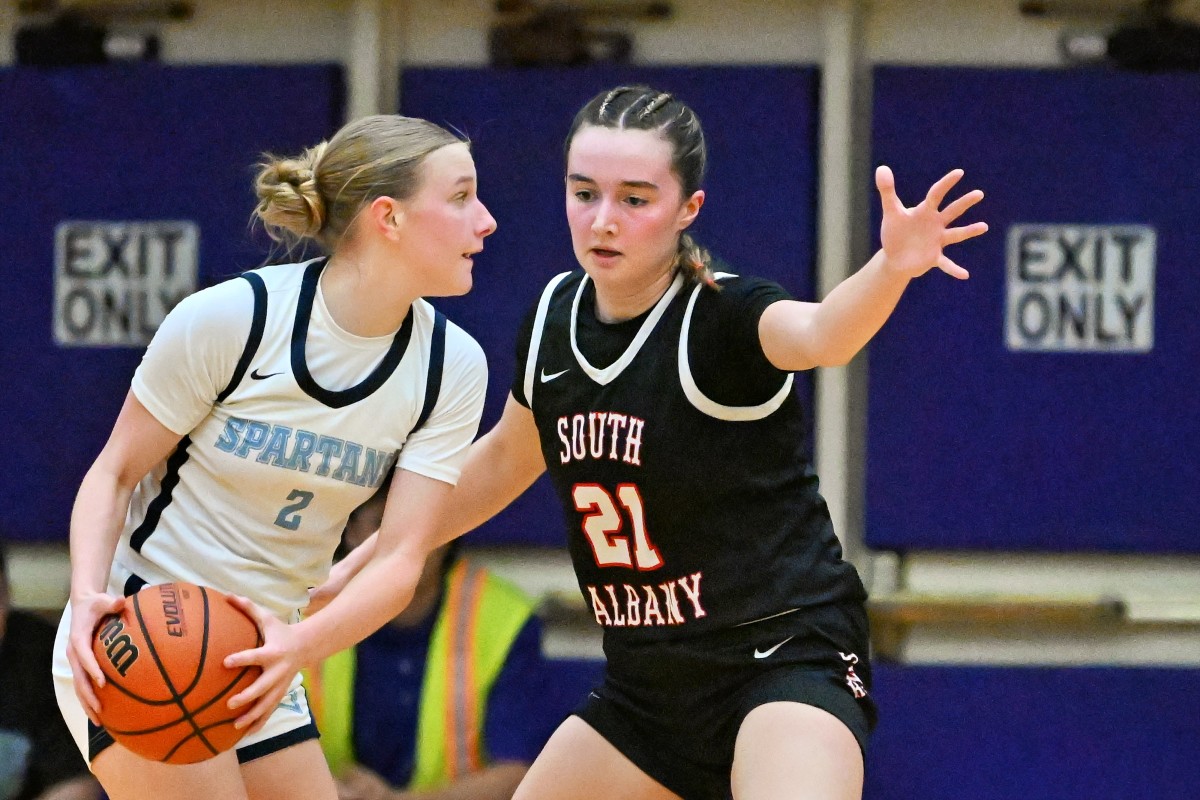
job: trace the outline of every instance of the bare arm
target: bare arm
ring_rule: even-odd
[[[472,445],[457,486],[398,469],[390,487],[380,529],[352,553],[363,552],[347,567],[334,577],[344,583],[339,590],[327,583],[313,594],[326,607],[289,627],[242,600],[243,609],[257,617],[267,643],[263,647],[230,656],[225,663],[231,668],[252,664],[262,665],[263,673],[252,685],[229,701],[232,709],[254,702],[238,721],[238,727],[261,726],[282,697],[293,675],[303,666],[314,663],[361,640],[404,609],[411,599],[428,553],[500,511],[530,485],[545,469],[531,412],[510,398],[502,418],[490,432]],[[319,605],[310,603],[310,612]]]
[[[881,328],[893,311],[910,280],[936,267],[956,278],[966,279],[969,273],[942,253],[945,247],[985,233],[987,225],[981,222],[955,228],[950,225],[984,197],[982,192],[974,189],[939,209],[948,192],[962,178],[962,170],[954,170],[934,184],[920,204],[907,209],[898,198],[891,169],[881,166],[875,176],[882,203],[881,248],[859,271],[842,282],[820,303],[784,301],[770,305],[760,318],[759,333],[764,352],[774,366],[791,372],[819,366],[839,366],[848,363]]]
[[[125,521],[131,495],[138,482],[158,463],[164,460],[177,445],[181,437],[164,426],[129,392],[107,442],[81,483],[72,511],[70,531],[72,621],[68,655],[75,677],[75,688],[85,710],[95,723],[99,705],[89,678],[99,685],[104,685],[104,677],[92,653],[91,642],[96,625],[101,617],[120,608],[121,600],[107,594],[108,577],[118,540]]]
[[[531,485],[546,470],[532,411],[518,403],[510,394],[501,418],[489,432],[472,444],[458,482],[452,491],[430,550],[480,525],[505,508]],[[379,533],[375,533],[359,545],[334,567],[327,582],[311,592],[307,613],[311,614],[326,606],[373,557]]]
[[[491,430],[472,445],[460,479],[452,493],[447,515],[442,521],[441,541],[445,542],[479,526],[504,509],[525,491],[546,469],[540,446],[540,441],[532,412],[509,395],[501,418]]]
[[[235,603],[256,620],[264,634],[263,646],[229,655],[224,662],[229,669],[255,664],[263,671],[249,687],[229,699],[228,706],[243,712],[234,725],[240,729],[259,730],[284,696],[296,672],[360,641],[404,609],[411,599],[428,553],[436,547],[439,520],[451,490],[451,484],[399,468],[393,477],[372,556],[320,614],[312,614],[297,624],[286,624],[244,598],[235,598]]]

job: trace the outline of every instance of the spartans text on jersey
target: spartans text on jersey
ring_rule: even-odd
[[[230,417],[215,444],[218,449],[244,459],[256,452],[256,462],[290,470],[307,472],[360,486],[375,487],[380,485],[397,457],[397,452],[383,452],[356,442],[281,425]]]

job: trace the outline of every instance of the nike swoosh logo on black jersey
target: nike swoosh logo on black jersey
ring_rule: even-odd
[[[754,658],[757,659],[767,658],[789,641],[795,636],[791,636],[764,651],[762,651],[755,649],[754,654]]]
[[[569,368],[552,374],[547,374],[543,367],[539,380],[543,383],[550,382],[571,370]]]
[[[278,372],[265,374],[260,374],[256,368],[251,373],[250,377],[254,380],[261,380],[278,375],[282,374],[282,372]]]

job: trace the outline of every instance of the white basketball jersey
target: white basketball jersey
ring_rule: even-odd
[[[307,589],[324,581],[348,514],[373,494],[394,465],[454,484],[477,428],[486,385],[486,362],[477,342],[418,299],[398,333],[385,339],[359,339],[336,327],[318,295],[323,259],[306,263],[263,268],[193,295],[172,311],[133,380],[134,394],[161,423],[184,436],[176,450],[136,487],[114,562],[109,591],[127,593],[145,583],[185,580],[248,596],[281,618],[289,619],[307,603]],[[345,371],[345,363],[360,365],[346,389],[330,389],[318,379]]]

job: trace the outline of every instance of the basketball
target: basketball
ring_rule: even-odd
[[[97,689],[102,724],[116,742],[147,759],[174,764],[196,763],[232,748],[246,731],[235,729],[233,723],[244,710],[232,711],[226,707],[229,698],[251,684],[262,671],[257,666],[229,669],[222,664],[227,655],[258,646],[263,640],[256,624],[220,591],[184,582],[148,586],[128,598],[122,612],[103,618],[93,639],[93,651],[105,675],[106,685]]]

